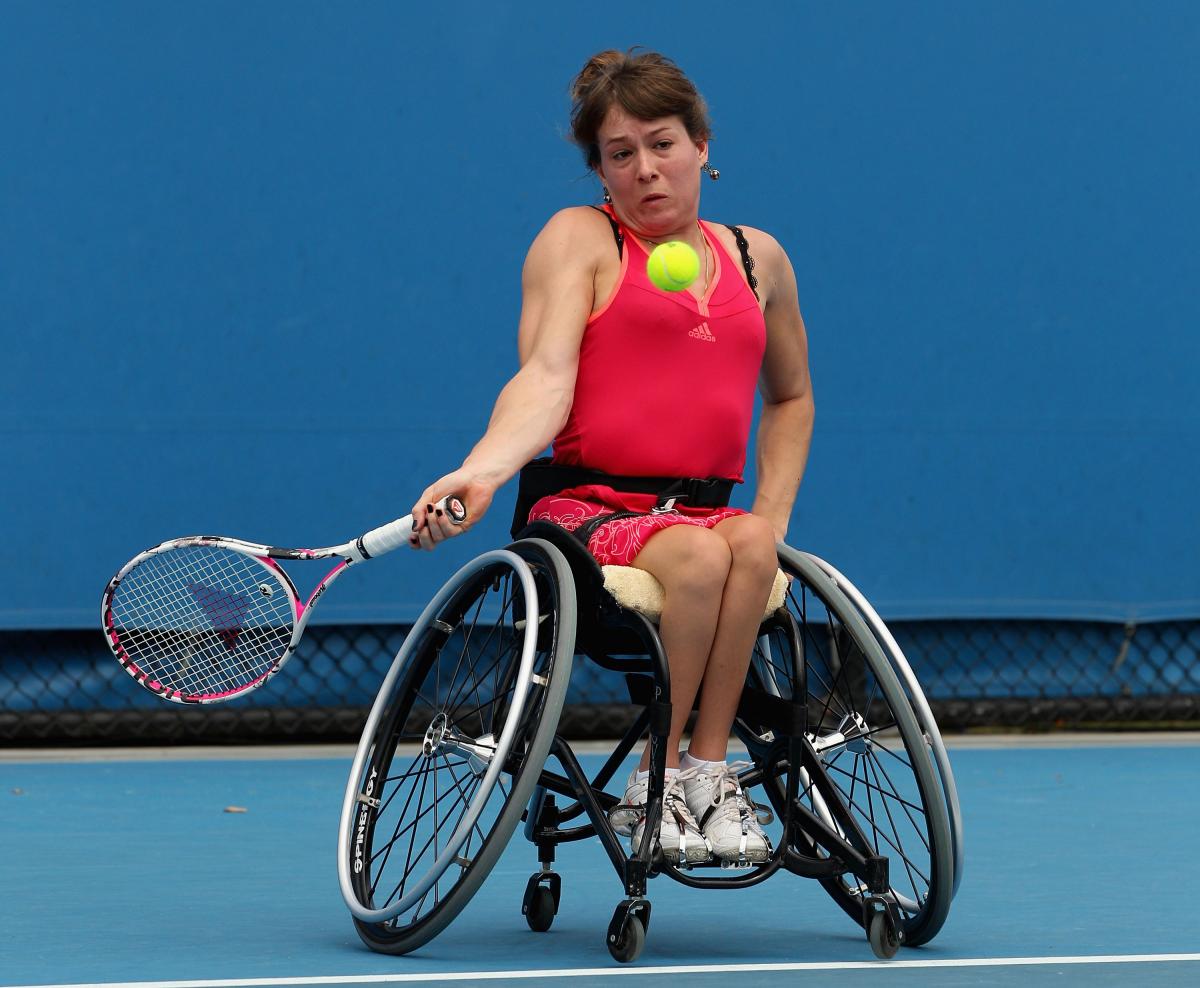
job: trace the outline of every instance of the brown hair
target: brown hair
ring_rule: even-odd
[[[582,149],[588,168],[595,168],[599,162],[598,131],[609,109],[616,103],[628,114],[642,120],[653,120],[678,114],[692,140],[708,140],[711,135],[711,125],[706,104],[694,85],[672,60],[659,53],[632,48],[625,52],[606,50],[591,57],[570,86],[572,139]]]

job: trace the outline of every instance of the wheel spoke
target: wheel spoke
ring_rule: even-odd
[[[509,593],[511,585],[509,580],[506,576],[503,581],[504,589],[502,594],[500,615],[491,626],[478,650],[480,654],[486,655],[488,648],[498,634],[502,636],[506,625],[505,620],[511,605]],[[466,636],[463,643],[463,651],[459,659],[459,667],[463,658],[470,654],[471,639],[474,634],[486,593],[480,599],[473,618],[470,631]],[[457,680],[458,667],[457,665],[446,704],[447,709],[452,709],[459,704],[462,692],[467,686],[466,678],[458,690],[454,691],[454,685]],[[473,658],[467,665],[470,678],[474,684],[476,692],[479,693],[479,679],[486,679],[486,673],[477,677],[474,671],[475,664]]]
[[[440,801],[439,786],[440,773],[435,767],[432,772],[434,788],[434,801],[432,807],[434,819],[433,835],[434,841],[434,861],[440,857],[439,850],[440,822],[438,815],[438,805]],[[434,900],[435,908],[438,903],[437,882],[434,882]]]
[[[479,685],[475,673],[475,660],[471,650],[471,639],[476,629],[484,598],[481,597],[472,620],[469,632],[464,637],[461,651],[448,687],[445,707],[452,710],[457,704],[459,697],[466,688],[470,680],[478,693]],[[498,625],[493,625],[480,647],[480,652],[485,653],[488,645],[492,641]],[[463,667],[464,659],[467,674],[464,678],[461,686],[457,686],[459,670]]]
[[[458,671],[464,658],[470,654],[471,640],[478,622],[488,591],[484,591],[473,604],[473,613],[468,621],[465,613],[454,630],[462,632],[463,636],[462,647],[447,689],[446,698],[448,707],[454,695],[454,688],[457,681]],[[443,695],[439,690],[438,694],[439,698]],[[469,626],[469,630],[463,630]]]
[[[831,683],[812,663],[807,663],[807,645],[804,659],[807,664],[808,678],[810,679],[809,692],[823,706],[818,719],[818,727],[826,722],[826,718],[832,710],[839,720],[847,716],[849,712],[837,690],[838,680],[844,667],[840,662],[836,664],[815,638],[810,631],[806,631],[803,641],[811,644],[825,670],[832,671],[834,677]],[[814,677],[824,692],[824,701],[813,694],[811,681]]]
[[[835,764],[835,760],[831,760],[825,764],[828,769],[843,776],[862,783],[865,789],[876,791],[881,797],[888,797],[923,814],[924,808],[904,799],[894,788],[890,790],[885,789],[865,778],[849,771]],[[860,756],[855,755],[856,763]],[[851,790],[853,793],[853,782]]]
[[[901,766],[911,772],[914,767],[906,749],[896,750],[876,738],[872,746],[874,751],[886,754]],[[891,728],[881,727],[862,736],[869,737]]]
[[[464,711],[457,709],[453,711],[455,722],[461,722],[476,714],[480,714],[480,719],[482,727],[482,710],[486,707],[492,708],[489,712],[491,728],[490,732],[494,737],[497,732],[493,712],[501,700],[515,694],[516,685],[515,681],[512,686],[501,695],[486,699],[477,705]]]
[[[812,679],[816,679],[823,689],[825,696],[825,701],[817,721],[817,730],[825,721],[833,696],[833,690],[817,669],[815,663],[810,662],[808,653],[810,646],[820,657],[824,658],[818,645],[812,635],[808,621],[807,608],[807,594],[802,593],[801,601],[797,602],[793,589],[789,586],[788,597],[798,613],[801,633],[800,644],[802,654],[799,659],[805,666],[809,683],[809,692],[812,696]],[[820,703],[820,698],[814,697]]]
[[[416,837],[414,832],[413,840],[409,842],[409,847],[405,865],[405,871],[393,892],[387,899],[385,904],[389,904],[402,889],[404,881],[411,868],[413,846],[415,845]],[[423,800],[428,776],[422,773],[421,794],[418,800],[418,807]],[[377,872],[376,885],[382,877],[382,869]],[[396,833],[389,845],[400,838]],[[411,793],[410,798],[405,808],[405,814],[407,811],[407,807],[411,802]],[[405,816],[402,812],[401,819]],[[374,885],[371,890],[374,892]]]
[[[380,805],[376,811],[376,819],[382,818],[393,802],[398,794],[402,791],[403,787],[402,783],[411,772],[411,770],[405,773],[391,793],[381,801]],[[413,759],[413,765],[420,765],[420,756]],[[415,785],[409,794],[411,800],[411,792],[415,792]],[[407,804],[402,814],[407,811]],[[466,764],[465,760],[458,764]],[[385,780],[385,784],[390,781],[392,780]],[[384,787],[381,784],[381,793]]]
[[[486,655],[486,647],[492,644],[493,638],[496,633],[500,634],[501,642],[495,649],[496,653],[490,664],[479,672],[473,674],[477,693],[479,693],[479,681],[485,681],[491,675],[498,684],[493,686],[493,694],[499,690],[498,681],[499,670],[504,667],[505,661],[517,653],[519,645],[516,634],[509,635],[510,629],[503,623],[503,613],[484,643],[485,648],[481,648],[480,652]],[[463,687],[447,700],[447,708],[455,708],[463,702],[462,695],[466,685],[465,681]],[[510,605],[506,603],[504,613],[508,611]],[[507,636],[508,642],[504,641]]]
[[[897,788],[881,762],[872,756],[871,761],[878,780],[880,774],[886,781],[893,795],[893,801],[899,804],[903,810],[912,828],[921,838],[926,850],[929,851],[929,843],[925,835],[927,828],[926,814],[923,807],[901,797]],[[914,809],[922,818],[922,822],[918,822],[913,816]]]
[[[874,819],[861,804],[851,799],[844,789],[838,787],[845,797],[846,807],[856,811],[877,838],[880,838],[900,856],[905,857],[903,848],[896,843],[890,840],[874,821]],[[918,870],[918,874],[928,883],[928,877]],[[878,839],[873,840],[877,853],[879,853]]]
[[[918,897],[917,882],[913,874],[915,867],[907,854],[900,850],[899,855],[903,863],[909,882],[914,894],[914,898]],[[895,845],[900,847],[902,843],[891,809],[886,800],[881,800],[882,805],[892,829],[892,834],[896,838]],[[871,761],[867,760],[869,768],[875,767]],[[891,886],[895,889],[895,881],[893,877]]]
[[[389,844],[398,840],[411,830],[415,829],[426,817],[433,813],[436,820],[436,811],[442,800],[457,795],[457,792],[448,792],[436,798],[429,806],[419,810],[415,817],[403,826],[396,829]],[[469,798],[465,799],[460,798],[453,803],[451,808],[465,802],[469,802]],[[436,789],[437,770],[427,774],[433,775]]]
[[[436,840],[437,835],[435,830],[425,842],[411,863],[407,865],[398,885],[397,892],[402,892],[403,887],[411,875],[413,871],[420,862],[425,853]],[[413,843],[415,844],[416,840],[415,837]]]
[[[845,696],[848,700],[850,709],[856,709],[857,705],[854,698],[852,686],[847,681],[847,675],[850,664],[847,657],[843,657],[843,651],[838,648],[838,632],[832,627],[832,611],[827,614],[827,628],[831,645],[831,659],[836,663],[836,667],[831,688],[831,694],[837,694],[839,683],[843,684],[845,691]]]
[[[469,855],[470,844],[474,837],[475,833],[479,834],[481,848],[487,837],[479,826],[478,817],[472,824],[473,832],[469,834],[466,843],[465,848]],[[452,764],[447,761],[447,766],[456,787],[462,792],[463,786],[462,782],[449,766]],[[457,764],[467,764],[465,763],[454,763]]]
[[[399,837],[394,833],[392,839],[387,842],[383,850],[383,859],[375,868],[375,879],[370,885],[373,898],[376,893],[378,883],[382,875],[383,870]],[[415,784],[410,789],[405,805],[400,815],[400,819],[403,819],[417,790]],[[376,827],[382,816],[386,805],[382,801],[380,807],[376,812],[375,819]],[[401,790],[402,786],[397,786],[386,802],[388,806]],[[379,856],[379,852],[370,855],[368,865],[375,865]],[[417,767],[422,764],[419,758],[413,758],[411,767]]]

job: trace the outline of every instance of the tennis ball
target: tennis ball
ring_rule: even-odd
[[[674,292],[686,289],[694,282],[700,272],[700,262],[697,254],[686,242],[672,241],[657,245],[649,256],[647,264],[647,274],[652,283],[664,291]]]

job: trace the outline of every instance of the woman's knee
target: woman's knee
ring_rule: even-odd
[[[678,526],[667,531],[673,536],[669,554],[665,560],[660,559],[656,575],[668,593],[681,592],[696,594],[721,593],[730,572],[732,556],[728,543],[712,531],[696,527]]]
[[[731,569],[749,572],[766,580],[773,579],[778,567],[778,559],[774,526],[767,520],[759,516],[747,514],[730,520],[721,527],[720,533],[728,544],[731,558]]]

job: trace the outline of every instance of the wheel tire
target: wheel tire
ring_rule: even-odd
[[[554,898],[549,888],[539,885],[532,894],[525,916],[528,926],[532,931],[542,933],[551,929],[556,913]]]
[[[639,957],[645,945],[646,934],[645,927],[639,917],[631,912],[622,926],[620,933],[615,940],[608,940],[608,948],[612,957],[620,963],[631,963]]]
[[[898,951],[900,943],[890,917],[885,911],[877,911],[872,913],[867,923],[867,936],[871,949],[876,957],[883,960],[892,959]]]
[[[404,954],[430,941],[456,917],[482,883],[505,848],[536,785],[552,741],[567,688],[574,649],[576,602],[570,567],[555,546],[533,538],[479,557],[462,568],[442,589],[409,635],[377,700],[360,746],[361,769],[351,777],[343,812],[340,854],[344,896],[353,911],[356,931],[366,945],[379,953]],[[467,825],[468,835],[453,858],[438,871],[440,825],[449,830],[449,813],[439,821],[438,806],[448,798],[464,808],[453,832]],[[389,917],[365,919],[357,912],[388,911],[405,898],[405,885],[417,888],[431,881],[422,898]],[[538,593],[538,618],[527,621],[520,570],[524,566],[532,577]],[[533,647],[532,675],[524,700],[517,696],[522,649]],[[422,744],[407,770],[391,771],[400,744]],[[487,633],[471,622],[486,613],[495,594],[500,612]],[[433,833],[434,859],[423,863],[430,844],[415,850],[422,827]],[[519,703],[524,703],[507,749],[501,752],[509,717]],[[481,750],[485,737],[494,743],[490,758],[478,758],[466,744]],[[492,760],[502,767],[482,796]],[[390,847],[408,838],[407,860],[402,846],[393,857]],[[430,806],[422,810],[432,777],[434,792]],[[406,869],[393,892],[395,869]],[[476,671],[474,662],[491,662]]]

